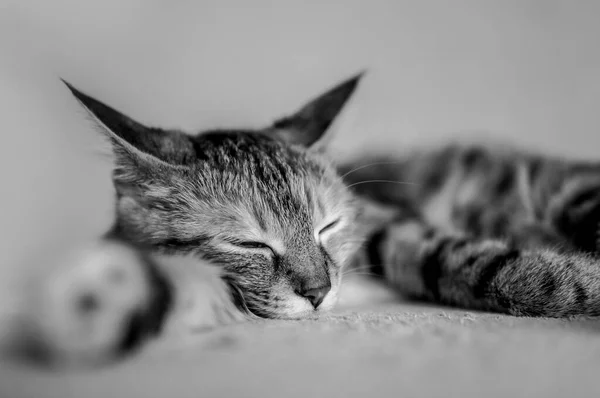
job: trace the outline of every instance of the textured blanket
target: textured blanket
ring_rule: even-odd
[[[371,293],[367,305],[359,306],[355,301],[361,293],[348,284],[339,311],[322,319],[303,321],[266,321],[235,325],[180,341],[158,341],[151,344],[141,353],[118,365],[99,370],[62,374],[51,373],[4,364],[0,368],[0,398],[32,397],[48,398],[165,397],[394,397],[600,397],[600,321],[580,319],[570,321],[522,318],[402,303],[383,291]]]

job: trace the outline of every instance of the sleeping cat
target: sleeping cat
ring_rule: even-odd
[[[26,311],[29,315],[18,333],[20,350],[35,358],[61,364],[93,364],[105,362],[135,349],[150,336],[169,332],[179,334],[249,317],[298,319],[317,315],[332,308],[338,296],[343,265],[349,261],[365,236],[359,201],[347,188],[325,155],[326,132],[358,84],[358,75],[310,102],[296,112],[262,129],[250,130],[213,130],[191,135],[178,131],[146,127],[65,83],[99,129],[111,142],[114,158],[113,180],[116,193],[115,223],[103,238],[71,253],[64,259],[64,268],[43,281],[36,299]]]
[[[179,131],[146,127],[65,83],[112,145],[115,163],[113,178],[116,195],[115,224],[105,237],[66,256],[64,269],[44,281],[19,333],[20,347],[35,358],[61,364],[94,364],[110,361],[137,348],[150,337],[167,333],[184,333],[252,317],[298,319],[316,316],[334,307],[340,288],[342,268],[363,259],[407,296],[455,306],[521,315],[560,317],[600,314],[600,277],[596,257],[600,211],[600,166],[482,147],[449,146],[442,149],[416,152],[398,160],[378,156],[335,168],[327,158],[328,129],[357,87],[360,75],[339,84],[290,115],[261,130],[214,130],[191,135]],[[390,184],[386,180],[411,184]]]

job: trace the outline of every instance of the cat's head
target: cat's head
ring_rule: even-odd
[[[359,74],[309,102],[294,113],[260,130],[213,130],[191,135],[179,131],[146,127],[127,116],[79,91],[67,83],[68,87],[111,141],[115,160],[113,180],[116,191],[116,230],[121,237],[161,252],[172,253],[195,253],[222,266],[228,280],[241,295],[241,302],[255,315],[272,318],[298,318],[313,315],[332,307],[338,295],[342,268],[359,245],[362,235],[357,223],[358,209],[354,199],[322,152],[329,127],[354,91],[360,79]]]

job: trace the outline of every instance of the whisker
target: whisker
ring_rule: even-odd
[[[223,279],[227,284],[231,290],[234,302],[238,308],[246,313],[246,315],[254,315],[249,309],[247,304],[246,299],[240,287],[236,284],[232,275],[223,274]]]
[[[364,266],[353,267],[344,271],[348,272],[357,271],[367,270],[371,269],[372,266],[370,265],[362,265]]]
[[[342,272],[342,276],[358,274],[367,274],[378,275],[371,271],[372,267],[371,265],[367,265],[367,266],[350,269],[346,270]]]
[[[347,172],[341,176],[342,179],[355,172],[368,167],[379,165],[391,165],[396,164],[396,165],[404,163],[405,162],[397,161],[387,161],[383,162],[375,162],[360,166],[353,169]]]
[[[341,274],[342,277],[354,275],[367,275],[379,278],[385,277],[383,275],[376,273],[372,272],[373,267],[377,267],[377,265],[373,264],[365,264],[360,266],[349,268],[351,269],[343,270]]]
[[[392,183],[406,185],[414,185],[416,186],[421,185],[413,182],[407,182],[392,180],[381,180],[376,179],[372,180],[360,181],[349,185],[346,187],[350,188],[354,186],[369,183]]]
[[[249,307],[249,311],[253,314],[259,318],[275,318],[278,314],[267,304],[271,304],[267,302],[260,302],[256,301],[251,303]]]

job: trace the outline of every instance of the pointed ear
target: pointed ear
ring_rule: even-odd
[[[127,116],[82,92],[66,81],[61,79],[74,96],[89,114],[95,123],[111,141],[117,164],[121,166],[125,163],[153,165],[159,164],[177,166],[185,165],[195,158],[195,151],[192,139],[186,134],[176,131],[168,131],[144,126]]]
[[[364,73],[362,72],[332,88],[323,94],[310,101],[294,114],[276,121],[269,130],[275,134],[280,139],[290,144],[301,145],[305,147],[312,147],[325,140],[326,132],[356,89],[360,80]]]

